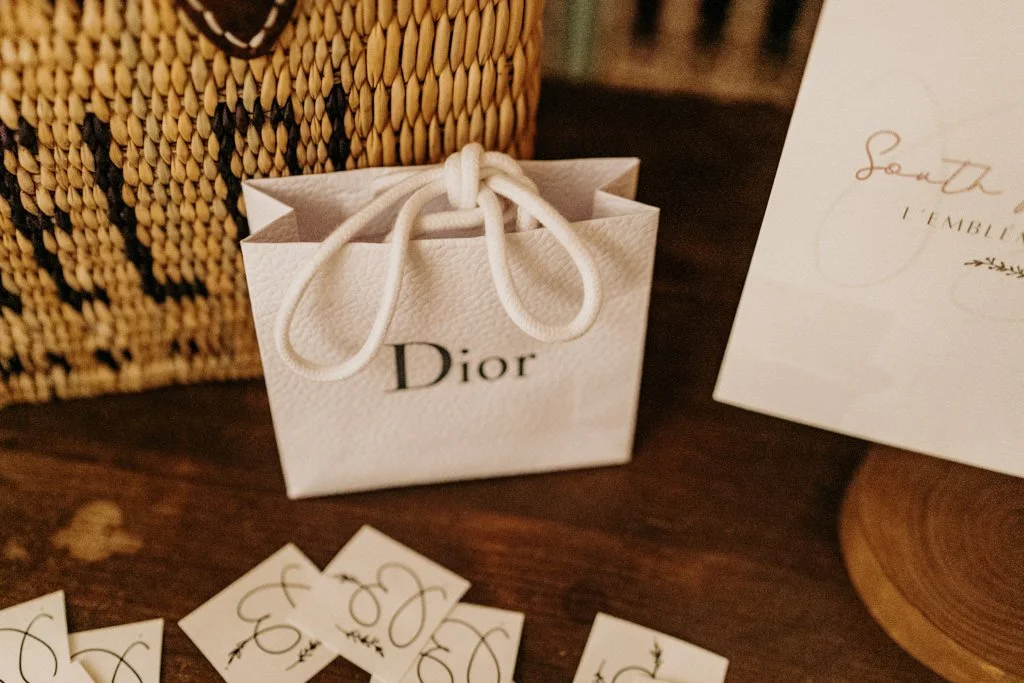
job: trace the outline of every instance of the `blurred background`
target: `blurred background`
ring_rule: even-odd
[[[794,103],[803,69],[823,0],[546,0],[544,56],[545,74],[569,80],[600,83],[614,87],[660,92],[691,93],[718,100],[772,103],[789,109]]]

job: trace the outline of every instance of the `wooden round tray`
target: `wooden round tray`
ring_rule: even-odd
[[[948,679],[970,683],[1024,681],[1024,480],[895,449],[875,447],[864,461],[848,491],[840,518],[840,535],[848,571],[857,590],[873,616],[897,643],[935,672]]]

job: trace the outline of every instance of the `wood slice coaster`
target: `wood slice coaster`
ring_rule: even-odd
[[[872,615],[897,643],[931,669],[950,680],[977,683],[992,681],[1024,681],[1024,479],[1018,479],[921,455],[879,446],[872,449],[857,473],[847,493],[840,519],[840,536],[848,570],[856,588]]]

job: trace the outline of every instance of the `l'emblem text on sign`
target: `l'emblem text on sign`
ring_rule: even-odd
[[[477,380],[492,382],[505,377],[522,378],[527,376],[527,363],[537,357],[533,352],[509,358],[493,355],[477,360],[472,357],[469,349],[460,349],[457,361],[453,357],[452,351],[441,345],[429,342],[409,342],[407,343],[390,345],[394,350],[395,374],[395,391],[433,387],[446,380],[457,364],[456,375],[459,383],[465,384]]]

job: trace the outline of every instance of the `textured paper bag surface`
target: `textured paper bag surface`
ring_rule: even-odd
[[[638,162],[629,158],[559,162],[524,162],[523,169],[539,186],[541,194],[564,213],[597,262],[605,300],[596,324],[578,340],[560,344],[539,343],[514,325],[496,297],[483,236],[414,239],[397,311],[381,352],[362,372],[345,381],[318,383],[294,373],[280,359],[273,342],[274,321],[283,296],[297,269],[316,252],[319,243],[345,218],[364,206],[392,172],[380,169],[254,182],[245,187],[254,234],[242,244],[273,419],[289,494],[296,497],[367,489],[626,462],[631,453],[657,227],[657,210],[623,197],[635,193]],[[347,357],[362,344],[378,307],[390,245],[379,242],[389,225],[386,217],[373,234],[347,246],[312,283],[298,312],[291,337],[303,355],[324,361]],[[506,236],[515,285],[527,307],[546,322],[571,320],[581,302],[580,278],[571,260],[548,229],[540,228]]]

